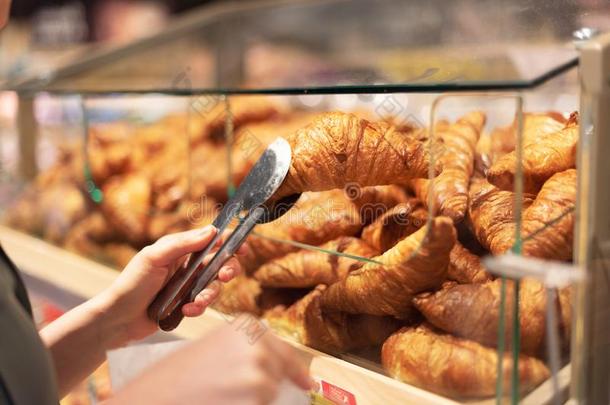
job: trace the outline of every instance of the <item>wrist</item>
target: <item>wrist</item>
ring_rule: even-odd
[[[93,298],[86,303],[88,311],[93,318],[96,326],[98,338],[98,343],[106,350],[108,350],[124,346],[129,343],[128,322],[122,319],[120,313],[117,309],[117,300],[112,293],[108,291],[104,291]]]

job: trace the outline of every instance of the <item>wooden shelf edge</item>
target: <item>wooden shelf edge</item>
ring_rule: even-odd
[[[117,270],[72,253],[34,237],[0,225],[0,242],[16,265],[25,273],[85,299],[89,299],[109,286],[118,274]],[[359,405],[376,404],[415,403],[425,405],[455,405],[459,403],[424,390],[398,381],[379,373],[288,340],[284,339],[298,350],[299,355],[310,365],[311,375],[349,391],[355,396]],[[172,335],[186,339],[198,338],[224,324],[229,323],[244,331],[244,338],[251,338],[247,334],[245,323],[252,320],[230,318],[209,308],[202,317],[185,319]],[[550,382],[546,382],[523,400],[539,404],[550,402],[546,398]],[[569,381],[569,365],[562,371],[562,383],[566,383],[566,368]],[[473,404],[493,404],[493,399],[468,403]]]

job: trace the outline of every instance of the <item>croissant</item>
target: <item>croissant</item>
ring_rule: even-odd
[[[527,113],[523,114],[523,127],[522,138],[524,143],[530,143],[534,141],[539,137],[554,133],[561,130],[565,126],[566,120],[559,112],[552,111],[541,113]],[[515,150],[517,138],[517,118],[513,123],[507,127],[497,128],[492,131],[490,138],[490,156],[493,163],[502,156]]]
[[[261,315],[261,310],[258,304],[257,300],[262,291],[259,283],[254,279],[243,276],[238,276],[228,282],[223,284],[221,293],[213,305],[214,308],[224,313],[230,314],[243,313],[249,313],[257,315]]]
[[[29,187],[7,210],[5,216],[8,224],[24,231],[40,235],[51,242],[61,244],[69,232],[71,227],[86,216],[89,211],[85,197],[79,188],[70,181],[60,179],[42,187],[36,184]]]
[[[102,245],[118,238],[118,236],[115,231],[108,223],[105,217],[99,212],[93,212],[78,222],[71,228],[64,241],[63,246],[68,250],[90,257],[97,257],[102,256]]]
[[[522,227],[522,253],[527,256],[532,256],[557,260],[571,260],[573,249],[573,237],[575,221],[575,204],[577,192],[577,173],[575,169],[570,169],[554,175],[546,181],[532,204],[523,212]]]
[[[572,255],[574,216],[576,193],[576,169],[570,169],[554,175],[548,179],[534,200],[529,196],[524,196],[522,222],[522,251],[523,255],[558,260],[570,260]],[[471,186],[469,216],[476,236],[481,245],[494,254],[501,254],[512,248],[516,231],[513,212],[515,193],[500,190],[486,182],[476,180]]]
[[[109,179],[104,185],[102,190],[103,194],[103,199],[101,205],[101,209],[111,225],[116,229],[118,233],[131,242],[137,245],[143,245],[147,240],[147,231],[151,206],[151,188],[149,180],[145,177],[138,174],[134,173],[119,177],[115,176]]]
[[[405,203],[399,204],[389,210],[374,222],[363,229],[361,238],[368,244],[380,252],[384,252],[388,250],[405,237],[413,233],[425,225],[428,215],[428,211],[422,207],[421,203],[416,199],[412,199]]]
[[[558,294],[559,311],[560,317],[561,335],[562,341],[564,344],[564,348],[568,348],[571,337],[572,311],[572,288],[570,286],[559,289]]]
[[[70,251],[75,252],[88,258],[108,263],[120,269],[124,268],[131,259],[138,252],[133,247],[123,241],[122,239],[108,223],[104,216],[99,212],[93,212],[77,223],[71,228],[64,241],[63,247]]]
[[[138,252],[138,251],[126,243],[109,243],[104,245],[102,249],[105,260],[113,264],[119,269],[123,269],[131,260]]]
[[[236,277],[227,283],[221,284],[222,288],[221,293],[212,306],[219,311],[228,314],[249,313],[258,316],[262,315],[266,311],[278,306],[282,306],[291,305],[299,299],[303,297],[308,291],[300,289],[284,289],[262,288],[256,280],[245,276],[241,275]]]
[[[400,318],[408,317],[411,311],[413,295],[426,290],[438,288],[446,277],[450,252],[456,240],[456,232],[451,220],[446,217],[436,217],[431,222],[429,227],[423,227],[394,246],[383,254],[372,259],[379,263],[368,263],[356,271],[352,272],[343,280],[329,286],[320,299],[323,310],[330,310],[377,315],[390,315]]]
[[[363,224],[369,224],[375,220],[396,205],[407,202],[410,198],[401,187],[395,185],[377,186],[365,187],[361,188],[353,184],[346,186],[344,190],[347,196],[355,205],[360,215]]]
[[[251,272],[264,263],[270,260],[298,250],[298,246],[286,242],[291,241],[317,246],[342,236],[356,235],[362,227],[359,215],[352,202],[347,198],[342,190],[333,190],[328,192],[316,193],[304,193],[293,208],[280,218],[270,223],[259,225],[254,229],[254,233],[248,238],[250,248],[245,256],[240,256],[240,260],[246,271]]]
[[[490,184],[484,179],[473,179],[470,186],[469,195],[470,202],[469,209],[469,219],[476,238],[483,247],[494,254],[503,253],[512,246],[510,244],[507,248],[507,243],[512,243],[514,239],[515,205],[516,196],[513,192],[501,190]],[[527,209],[533,201],[534,196],[525,194],[522,203],[523,209]]]
[[[322,351],[333,353],[340,353],[359,348],[379,345],[385,341],[389,335],[399,328],[400,324],[397,320],[390,317],[382,317],[360,314],[355,315],[337,312],[333,313],[324,313],[320,307],[320,297],[326,287],[319,286],[288,308],[277,307],[265,313],[264,318],[272,328],[285,335],[292,337],[300,343]]]
[[[231,147],[233,154],[233,164],[238,165],[244,164],[251,166],[259,159],[266,147],[279,137],[286,138],[298,130],[306,126],[319,115],[319,113],[303,112],[284,114],[274,117],[274,119],[244,125],[235,131],[234,141]]]
[[[86,146],[85,152],[89,170],[94,181],[98,184],[102,184],[111,176],[127,172],[131,166],[132,152],[132,146],[129,141],[130,138],[133,134],[133,130],[125,124],[106,124],[92,127],[88,136],[89,141]]]
[[[210,197],[218,201],[226,201],[228,195],[229,173],[227,150],[226,146],[208,142],[204,142],[192,148],[188,157],[182,157],[177,151],[174,155],[167,152],[164,158],[159,158],[155,163],[155,168],[149,171],[155,197],[155,205],[161,210],[171,210],[182,200],[186,198],[198,198],[203,195]],[[248,172],[240,170],[232,172],[233,178],[243,178]]]
[[[416,139],[398,132],[392,127],[382,123],[373,123],[351,114],[335,112],[321,115],[308,126],[289,136],[288,140],[292,149],[292,160],[289,172],[276,194],[277,198],[309,191],[320,191],[344,187],[349,184],[355,184],[361,187],[392,184],[406,184],[414,178],[427,176],[430,160],[424,144]]]
[[[521,162],[523,173],[523,190],[528,193],[537,193],[545,182],[554,174],[568,169],[575,168],[576,160],[576,150],[578,139],[578,114],[574,111],[563,129],[555,132],[538,134],[537,137],[529,136],[524,138]],[[489,168],[487,176],[489,182],[504,190],[513,190],[518,160],[514,151],[502,157]]]
[[[450,260],[446,278],[453,280],[461,284],[481,283],[492,279],[491,275],[487,272],[481,262],[480,257],[471,252],[458,241],[457,241],[450,253]]]
[[[312,118],[313,114],[292,114],[276,116],[274,120],[245,124],[235,130],[234,140],[230,146],[206,140],[199,143],[186,155],[187,149],[174,148],[174,152],[166,151],[164,157],[155,159],[155,168],[149,172],[153,186],[154,206],[164,211],[171,211],[185,198],[198,198],[203,195],[222,202],[227,200],[229,180],[236,186],[241,183],[268,145],[279,136],[285,136],[303,126]],[[231,159],[229,164],[229,150]]]
[[[354,258],[332,255],[322,251],[314,250],[301,250],[268,262],[260,267],[254,274],[254,278],[258,280],[265,287],[282,287],[299,288],[314,287],[319,284],[331,284],[345,277],[352,270],[361,266],[362,262]],[[323,250],[369,258],[379,253],[361,240],[353,237],[341,237],[319,246]]]
[[[147,232],[147,239],[152,242],[157,240],[163,236],[172,233],[184,231],[190,229],[202,227],[211,224],[218,213],[219,205],[211,198],[203,197],[198,200],[184,200],[173,212],[156,212],[150,217]]]
[[[501,279],[481,284],[473,284],[453,285],[433,293],[425,293],[415,297],[413,301],[415,306],[426,318],[429,322],[440,329],[460,337],[470,339],[491,347],[495,347],[498,340],[498,328],[501,291]],[[519,317],[521,350],[527,354],[537,356],[543,353],[545,343],[546,331],[545,327],[547,298],[546,291],[540,282],[530,279],[523,279],[520,284],[519,299]],[[512,305],[514,294],[512,281],[507,281],[506,291],[505,322],[505,337],[509,342],[512,332]]]
[[[479,343],[439,332],[424,324],[416,327],[405,327],[395,333],[383,344],[381,357],[384,369],[393,377],[405,382],[451,398],[481,398],[496,395],[496,378],[498,356],[496,350],[480,345]],[[538,359],[520,354],[518,362],[519,386],[521,393],[530,391],[548,378],[550,373],[545,364]],[[502,367],[502,376],[505,387],[510,386],[513,365],[511,353],[504,353]]]
[[[480,133],[485,123],[486,118],[483,112],[475,111],[466,115],[447,128],[438,132],[438,136],[443,142],[444,147],[439,158],[443,169],[442,173],[433,180],[423,179],[414,179],[412,185],[417,197],[427,205],[429,189],[433,194],[433,213],[450,217],[457,223],[463,219],[467,209],[468,201],[468,186],[473,173],[475,152]]]

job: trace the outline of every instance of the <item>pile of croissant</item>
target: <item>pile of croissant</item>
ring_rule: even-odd
[[[283,136],[291,145],[293,157],[288,175],[274,198],[301,195],[295,206],[277,221],[257,226],[249,239],[249,255],[240,259],[246,272],[226,285],[214,307],[229,314],[247,312],[262,317],[273,329],[306,345],[333,354],[366,350],[379,358],[384,369],[392,377],[452,398],[481,398],[495,395],[501,291],[506,290],[505,340],[511,343],[513,280],[504,282],[486,271],[481,261],[482,255],[506,253],[515,245],[517,205],[521,207],[521,251],[526,256],[565,261],[572,260],[576,175],[575,162],[579,119],[575,112],[567,119],[556,113],[525,114],[522,146],[523,199],[516,204],[515,184],[517,180],[516,124],[484,134],[485,113],[474,110],[453,122],[437,122],[432,133],[427,129],[392,126],[390,121],[341,112],[314,114],[290,111],[265,99],[244,96],[233,104],[234,143],[229,147],[223,143],[224,117],[221,106],[214,117],[203,116],[192,122],[175,116],[126,137],[116,134],[121,128],[99,128],[91,135],[84,154],[72,149],[54,168],[42,174],[11,210],[8,222],[86,255],[125,261],[136,250],[165,233],[210,223],[227,193],[227,158],[233,160],[231,177],[239,184],[263,150],[276,136]],[[517,369],[522,393],[530,391],[550,376],[546,363],[546,305],[556,305],[559,315],[557,325],[564,351],[569,345],[571,317],[570,289],[559,290],[555,303],[548,303],[544,287],[534,279],[522,279],[519,291],[520,356]],[[502,378],[509,384],[513,363],[508,350],[502,363]],[[50,204],[62,204],[61,222],[44,214]],[[101,204],[93,205],[88,197],[92,183],[102,192]],[[181,126],[190,127],[188,140],[167,133],[180,133]],[[82,178],[83,160],[92,178]],[[22,213],[41,212],[35,220]],[[192,170],[180,165],[190,158]]]

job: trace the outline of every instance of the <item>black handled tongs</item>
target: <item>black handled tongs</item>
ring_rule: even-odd
[[[183,305],[194,300],[197,295],[201,291],[215,279],[221,267],[239,248],[256,224],[270,222],[283,214],[297,201],[298,195],[293,196],[286,200],[274,203],[269,202],[271,198],[281,185],[289,170],[291,159],[291,148],[287,141],[279,137],[267,148],[244,180],[213,222],[218,231],[211,243],[203,250],[192,254],[186,265],[180,268],[158,294],[148,309],[148,316],[158,324],[161,329],[167,331],[175,329],[183,318],[182,311]],[[202,261],[210,253],[229,225],[236,218],[240,218],[239,223],[206,266],[201,266]],[[239,217],[245,211],[245,216]]]

